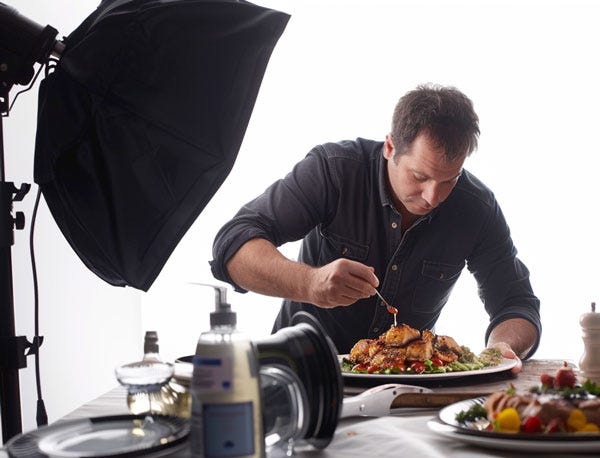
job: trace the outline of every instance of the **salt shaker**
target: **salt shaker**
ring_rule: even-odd
[[[580,373],[584,378],[596,383],[600,383],[600,313],[596,313],[596,305],[593,301],[591,304],[591,312],[582,314],[580,318],[580,324],[582,328],[582,337],[584,344],[584,351],[579,363]]]

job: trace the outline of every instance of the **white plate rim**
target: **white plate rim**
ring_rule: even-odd
[[[469,407],[476,399],[468,399],[451,404],[441,409],[437,418],[431,420],[427,423],[430,430],[453,440],[458,440],[473,445],[489,448],[516,451],[522,451],[543,453],[584,452],[600,452],[600,435],[583,439],[574,434],[572,436],[562,435],[558,441],[545,436],[544,440],[529,439],[522,436],[517,439],[508,434],[504,437],[498,436],[496,432],[495,436],[486,436],[486,432],[471,430],[467,433],[461,432],[462,427],[454,422],[447,422],[442,418],[450,416],[452,419],[456,413]]]
[[[175,450],[174,446],[181,443],[188,437],[189,425],[185,420],[178,417],[157,415],[153,417],[155,424],[162,424],[172,430],[166,438],[167,442],[161,441],[159,436],[152,437],[151,441],[109,450],[96,450],[87,452],[64,450],[55,444],[64,444],[66,440],[82,435],[104,430],[131,429],[133,420],[143,420],[144,415],[130,415],[126,414],[74,419],[53,423],[11,438],[5,445],[5,449],[9,452],[10,456],[34,458],[49,457],[77,457],[82,456],[91,457],[122,457],[140,453],[149,454],[165,450]]]
[[[374,380],[380,380],[388,382],[397,381],[422,381],[459,378],[464,377],[477,376],[508,371],[518,364],[516,359],[503,358],[503,361],[497,365],[475,370],[463,371],[444,373],[422,374],[368,374],[354,373],[341,371],[343,377],[352,378]],[[341,365],[342,358],[349,356],[346,354],[338,356]]]

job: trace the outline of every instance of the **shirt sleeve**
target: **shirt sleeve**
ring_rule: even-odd
[[[234,217],[219,230],[213,244],[213,259],[210,263],[213,274],[217,279],[230,283],[239,292],[247,292],[233,281],[227,271],[226,264],[242,245],[251,239],[260,238],[270,241],[276,246],[301,239],[315,227],[330,218],[337,199],[339,189],[335,174],[331,168],[325,152],[321,147],[316,147],[301,161],[293,169],[286,177],[275,182],[262,194],[242,207]]]
[[[525,358],[530,357],[536,351],[541,337],[540,302],[533,292],[530,281],[528,268],[517,258],[517,252],[510,235],[510,231],[500,208],[494,198],[487,224],[483,227],[481,239],[473,254],[468,260],[468,267],[475,277],[478,284],[478,293],[490,318],[490,323],[487,329],[485,337],[486,343],[492,330],[501,322],[513,318],[524,318],[533,324],[538,332],[538,339]]]

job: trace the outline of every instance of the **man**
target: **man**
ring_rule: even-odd
[[[317,317],[341,353],[347,353],[356,341],[362,338],[375,338],[390,327],[394,318],[375,294],[376,287],[385,299],[398,309],[397,321],[419,329],[432,329],[465,264],[477,281],[480,296],[491,319],[485,335],[487,345],[500,349],[504,356],[518,359],[514,372],[521,369],[520,358],[530,357],[538,347],[541,331],[538,301],[531,288],[528,270],[518,258],[506,222],[492,192],[479,180],[463,168],[464,161],[476,148],[479,135],[478,118],[469,99],[456,88],[427,85],[416,88],[401,98],[394,111],[391,133],[382,142],[360,139],[317,146],[283,179],[274,183],[260,196],[246,205],[218,232],[213,249],[212,271],[216,278],[231,283],[237,291],[251,290],[263,294],[285,298],[273,330],[289,325],[295,311],[304,310]],[[275,247],[303,238],[298,263],[285,258]]]

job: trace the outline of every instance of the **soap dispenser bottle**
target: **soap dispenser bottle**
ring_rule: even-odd
[[[265,454],[261,407],[261,396],[257,354],[251,340],[236,329],[236,315],[226,301],[226,288],[209,285],[215,289],[215,311],[210,314],[210,330],[200,334],[193,362],[193,372],[190,390],[192,395],[192,406],[190,432],[190,441],[191,453],[194,458],[232,457],[243,457],[264,458]]]

